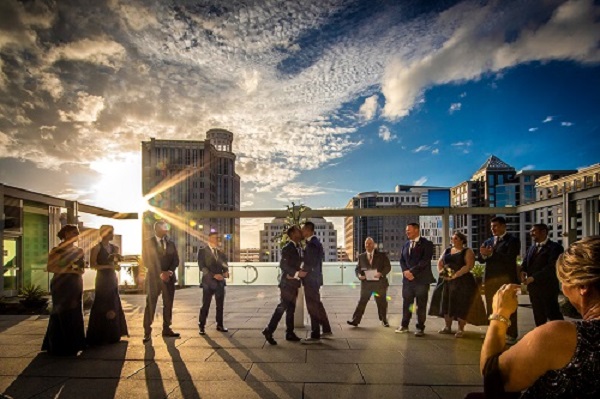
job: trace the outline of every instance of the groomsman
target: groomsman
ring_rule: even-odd
[[[204,336],[206,323],[213,295],[216,301],[216,327],[217,331],[226,332],[229,330],[223,325],[223,315],[226,283],[225,279],[229,277],[228,267],[226,254],[218,249],[218,232],[212,229],[209,235],[209,241],[207,246],[199,249],[198,254],[198,263],[199,267],[202,272],[202,284],[203,292],[202,305],[199,316],[199,334]]]
[[[487,314],[491,316],[493,298],[495,294],[502,285],[507,284],[519,284],[518,274],[517,257],[519,255],[521,245],[519,239],[507,232],[506,221],[504,217],[497,216],[491,219],[491,229],[493,236],[484,242],[480,248],[478,259],[480,263],[486,264],[483,280]],[[506,343],[509,345],[515,345],[518,336],[517,317],[517,312],[515,311],[510,318],[511,323],[507,331]]]
[[[564,320],[558,301],[559,287],[559,282],[556,273],[556,262],[558,258],[564,251],[562,246],[548,238],[548,226],[545,224],[534,224],[530,232],[534,244],[529,249],[521,266],[521,279],[522,283],[526,284],[532,306],[534,318],[536,326],[542,325],[548,320]]]
[[[172,313],[175,290],[176,275],[175,271],[179,264],[179,259],[175,243],[167,237],[168,227],[166,221],[159,221],[154,224],[154,236],[144,242],[142,250],[142,260],[143,264],[147,270],[145,279],[147,296],[143,321],[144,333],[143,343],[151,341],[152,323],[154,319],[158,297],[162,294],[163,302],[163,322],[162,335],[166,337],[179,337],[180,334],[173,331],[170,327],[172,320]]]
[[[431,263],[433,255],[433,243],[430,241],[420,236],[420,226],[416,223],[409,223],[406,228],[406,233],[408,240],[402,248],[400,263],[403,274],[402,294],[403,300],[403,314],[400,327],[395,331],[398,333],[408,333],[412,313],[411,309],[416,301],[417,322],[415,336],[420,337],[424,336],[428,297],[428,294],[431,283],[435,281],[431,268]]]
[[[303,339],[300,343],[305,344],[319,343],[321,336],[321,326],[323,330],[323,335],[332,335],[331,327],[324,307],[320,297],[320,288],[323,284],[322,266],[324,255],[323,247],[321,243],[314,233],[315,228],[314,223],[307,221],[303,226],[301,230],[306,243],[303,254],[303,270],[309,273],[301,280],[305,290],[306,303],[311,322],[311,334],[310,338]]]
[[[301,285],[301,279],[307,275],[307,272],[301,270],[302,260],[300,242],[302,238],[302,234],[299,226],[291,226],[286,232],[290,240],[282,250],[280,263],[281,273],[281,279],[279,284],[280,292],[280,302],[277,306],[267,326],[262,332],[269,344],[274,345],[278,344],[272,336],[285,312],[286,314],[286,340],[291,341],[300,341],[300,339],[294,332],[294,316],[298,291]]]
[[[389,285],[386,275],[391,271],[391,265],[388,256],[384,253],[375,250],[375,245],[374,241],[371,237],[367,237],[365,241],[365,252],[359,255],[355,272],[361,283],[360,298],[351,320],[347,320],[347,324],[357,327],[360,323],[368,302],[373,295],[377,306],[379,318],[384,327],[389,327],[387,316],[387,289]]]

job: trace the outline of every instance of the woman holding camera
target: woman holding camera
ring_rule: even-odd
[[[53,355],[71,356],[76,354],[85,347],[85,337],[82,298],[83,292],[83,276],[85,263],[83,250],[75,245],[79,234],[78,226],[67,224],[61,228],[57,235],[61,241],[59,245],[51,250],[48,257],[47,271],[54,274],[51,283],[52,309],[46,334],[42,345],[42,349]]]
[[[97,270],[95,285],[95,298],[91,309],[87,334],[87,341],[89,345],[99,345],[119,342],[122,336],[128,336],[128,330],[118,291],[118,281],[116,269],[121,258],[118,247],[110,243],[114,236],[114,228],[109,225],[102,225],[99,230],[101,241],[92,248],[90,258],[90,267]]]

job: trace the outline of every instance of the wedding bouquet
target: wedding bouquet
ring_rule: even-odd
[[[451,267],[447,266],[445,266],[439,274],[440,274],[440,277],[449,278],[453,277],[454,273],[455,273],[453,269]]]

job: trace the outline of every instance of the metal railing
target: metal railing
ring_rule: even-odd
[[[277,262],[229,262],[230,277],[227,281],[227,285],[277,285],[279,281],[280,268]],[[323,264],[323,275],[324,285],[332,286],[349,285],[358,285],[360,281],[355,274],[356,262],[327,262]],[[184,278],[182,283],[187,286],[200,285],[201,273],[196,262],[186,262],[184,265]],[[402,282],[402,275],[399,262],[391,262],[392,270],[388,276],[389,285],[400,285]],[[437,261],[432,261],[431,265],[434,276],[437,279],[438,274],[437,269]]]

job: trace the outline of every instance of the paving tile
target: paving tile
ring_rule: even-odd
[[[166,398],[179,384],[175,381],[148,380],[143,383],[139,381],[119,379],[76,379],[69,379],[51,388],[40,394],[33,397],[32,399],[53,399],[58,397],[63,398],[87,398],[91,397],[100,398],[136,399],[140,398],[159,399]]]
[[[229,338],[223,337],[213,337],[208,335],[196,338],[196,337],[189,339],[179,346],[179,348],[197,347],[208,348],[262,348],[265,343],[264,336],[263,338],[259,331],[256,338],[242,338],[238,339],[234,337]]]
[[[333,398],[340,399],[349,398],[347,399],[364,398],[401,398],[411,399],[415,398],[422,399],[440,399],[430,387],[420,387],[397,385],[361,385],[339,384],[320,384],[306,383],[304,390],[304,399],[310,399]]]
[[[367,384],[376,384],[385,383],[415,385],[427,385],[431,386],[440,385],[478,385],[481,381],[481,377],[472,367],[464,365],[440,365],[430,363],[426,364],[419,364],[415,365],[401,364],[358,364]]]
[[[327,363],[405,363],[407,362],[401,351],[397,350],[343,350],[338,349],[334,350],[308,350],[307,355],[307,363],[318,363],[322,364]]]
[[[169,395],[169,399],[195,399],[199,398],[208,399],[254,399],[264,398],[271,399],[302,399],[302,394],[303,384],[299,383],[256,382],[229,381],[225,384],[221,382],[203,381],[184,381]]]
[[[362,376],[356,364],[330,364],[326,365],[312,364],[280,363],[276,364],[255,363],[252,367],[248,376],[247,381],[272,381],[295,382],[323,382],[357,384],[364,383]]]
[[[148,362],[140,361],[106,360],[84,359],[62,358],[42,367],[30,368],[25,374],[29,376],[45,376],[78,378],[125,378],[129,377],[145,367]]]
[[[440,399],[448,399],[463,398],[469,393],[474,392],[483,393],[483,388],[482,384],[477,386],[433,386],[432,388],[434,392],[438,395]]]
[[[33,397],[35,395],[43,392],[54,386],[58,386],[66,380],[66,378],[40,377],[13,376],[11,377],[0,377],[0,393],[2,393],[16,399],[27,398]]]
[[[208,358],[206,362],[235,362],[244,363],[248,362],[255,363],[306,363],[306,347],[302,348],[292,349],[269,350],[271,349],[227,349],[223,348],[215,350],[213,355]]]
[[[189,361],[183,362],[158,361],[150,363],[143,369],[131,376],[130,379],[141,380],[153,379],[156,380],[195,381],[220,381],[243,380],[245,379],[252,364],[251,363],[199,362]]]
[[[32,357],[36,355],[36,354],[40,352],[40,347],[37,345],[0,345],[0,359],[4,358],[17,357]]]

